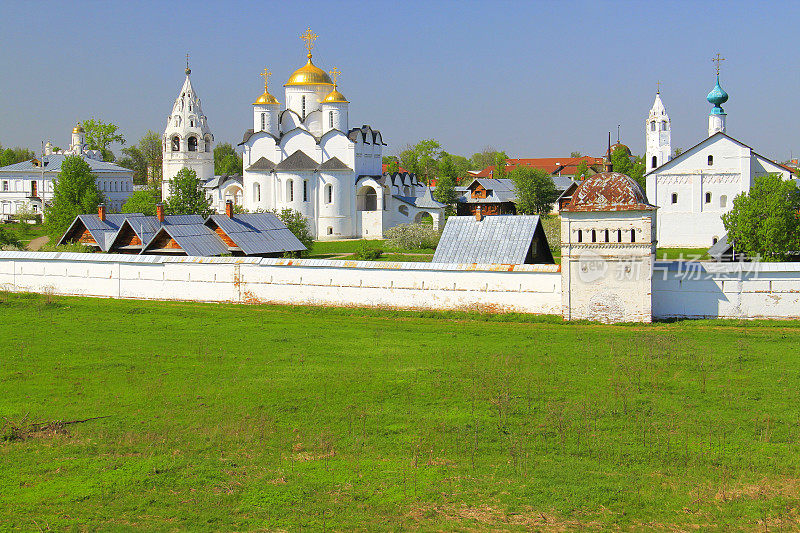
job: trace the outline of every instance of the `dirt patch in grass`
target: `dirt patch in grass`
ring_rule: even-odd
[[[478,506],[471,506],[441,505],[416,507],[407,513],[408,517],[419,523],[440,520],[455,523],[461,523],[467,527],[471,521],[481,529],[485,527],[494,530],[504,526],[509,528],[551,532],[560,532],[582,530],[603,530],[607,525],[595,520],[565,519],[552,512],[537,511],[532,509],[527,509],[518,513],[510,513],[502,509],[485,504]]]

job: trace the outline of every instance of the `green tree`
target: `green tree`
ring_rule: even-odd
[[[728,235],[728,241],[735,243],[735,250],[751,257],[760,256],[763,261],[785,261],[791,253],[800,251],[800,219],[798,215],[800,208],[800,192],[792,181],[783,181],[779,174],[771,174],[757,178],[748,194],[743,193],[736,196],[733,202],[733,207],[729,212],[722,215],[722,220]]]
[[[570,153],[570,157],[572,158],[576,158],[583,157],[583,154],[579,151],[573,151]]]
[[[590,173],[589,167],[585,160],[581,160],[581,161],[576,168],[576,171],[574,179],[579,180],[589,177]]]
[[[543,169],[518,167],[509,173],[509,177],[514,181],[516,189],[516,208],[519,214],[535,214],[546,215],[551,212],[553,203],[558,199],[559,193],[551,177]]]
[[[130,169],[134,171],[133,180],[134,184],[141,185],[145,184],[147,180],[148,165],[144,155],[137,145],[136,145],[121,149],[124,155],[124,156],[116,162],[121,166]]]
[[[306,255],[312,250],[314,243],[313,237],[308,225],[307,219],[298,211],[288,208],[284,208],[280,211],[272,211],[300,241],[308,250],[302,254]]]
[[[34,152],[28,149],[18,147],[2,149],[0,145],[0,167],[9,165],[25,161],[29,161],[35,157]]]
[[[385,156],[383,159],[383,163],[387,165],[387,173],[395,173],[399,172],[400,165],[398,159],[393,156]]]
[[[428,183],[430,178],[436,176],[438,169],[438,160],[441,154],[441,144],[432,139],[419,141],[415,146],[407,146],[400,154],[399,158],[402,164],[408,171],[416,174],[423,183]]]
[[[161,200],[161,191],[156,185],[143,190],[134,191],[122,207],[122,213],[140,213],[151,216],[156,216],[156,206]]]
[[[676,157],[682,154],[685,151],[681,148],[678,147],[674,149],[674,157]]]
[[[432,194],[433,198],[437,201],[448,205],[449,206],[453,205],[457,200],[458,196],[455,189],[455,178],[448,176],[440,176],[437,181],[437,185]]]
[[[457,176],[457,170],[452,156],[446,152],[443,151],[440,158],[438,162],[438,178],[440,179],[443,177],[452,178],[453,182]]]
[[[4,247],[17,248],[22,248],[22,245],[16,234],[9,230],[0,226],[0,249],[3,249]]]
[[[138,147],[143,156],[148,168],[147,175],[149,180],[160,185],[162,174],[162,140],[160,134],[149,129],[140,140],[138,144]]]
[[[508,158],[505,152],[496,152],[493,164],[495,165],[495,169],[493,177],[498,179],[507,177],[506,165]]]
[[[118,143],[123,146],[126,142],[122,134],[118,132],[118,127],[112,123],[104,123],[103,121],[92,118],[81,123],[85,131],[85,135],[86,143],[89,149],[100,150],[104,161],[109,161],[113,162],[117,159],[109,148],[112,143]]]
[[[214,149],[214,163],[216,175],[243,175],[243,159],[235,150],[230,143],[224,143],[217,145]]]
[[[104,197],[98,188],[96,182],[96,178],[91,172],[90,166],[79,156],[67,156],[62,163],[60,171],[54,183],[53,197],[51,203],[45,206],[45,222],[50,234],[57,239],[67,229],[78,214],[96,213],[98,205],[104,201]]]
[[[505,152],[500,152],[491,146],[487,146],[480,152],[475,153],[470,157],[471,165],[470,170],[482,170],[489,166],[494,165],[496,160],[496,154]]]
[[[197,176],[195,171],[187,168],[183,168],[178,172],[174,178],[170,180],[169,186],[170,194],[166,201],[165,209],[168,213],[173,215],[186,214],[198,214],[205,217],[212,213],[211,205],[211,201],[202,187],[201,181]]]
[[[616,147],[611,155],[611,159],[613,167],[613,171],[627,175],[635,180],[644,188],[645,184],[644,176],[645,168],[643,157],[639,156],[631,157],[628,151],[622,147]]]

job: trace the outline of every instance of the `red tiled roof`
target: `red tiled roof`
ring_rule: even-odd
[[[506,164],[506,173],[519,167],[528,168],[536,168],[541,169],[552,175],[560,173],[567,176],[574,175],[581,161],[585,161],[588,166],[603,165],[604,161],[602,157],[583,156],[575,158],[570,157],[560,158],[533,158],[507,159]],[[476,173],[470,173],[474,177],[483,178],[492,177],[496,166],[492,165]]]
[[[382,164],[382,173],[384,173],[388,172],[388,164],[384,164],[386,163]],[[408,172],[401,166],[400,166],[398,171],[401,172]]]

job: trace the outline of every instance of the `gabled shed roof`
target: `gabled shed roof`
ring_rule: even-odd
[[[235,214],[232,218],[222,214],[215,214],[208,217],[205,224],[213,230],[218,227],[247,255],[261,255],[303,251],[307,249],[278,217],[271,213],[245,213]]]

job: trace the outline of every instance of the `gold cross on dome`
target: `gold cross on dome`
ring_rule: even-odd
[[[319,37],[312,32],[310,26],[309,26],[304,34],[301,34],[300,38],[306,41],[306,45],[307,50],[310,57],[312,50],[314,46],[314,41]]]
[[[337,85],[337,81],[338,77],[341,73],[341,71],[337,68],[339,67],[335,67],[329,72],[333,78],[333,82],[335,86]]]
[[[186,56],[186,67],[188,70],[189,66],[189,54],[187,51]]]
[[[273,74],[266,68],[260,74],[264,79],[264,83],[265,93],[267,90],[268,82],[268,78]]]
[[[659,81],[657,81],[657,93],[660,94],[660,88],[661,82]]]
[[[719,76],[720,70],[720,63],[726,59],[722,58],[720,53],[717,53],[715,58],[712,59],[712,62],[716,63],[716,72],[717,76]]]

